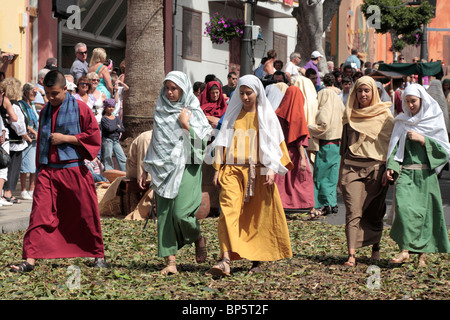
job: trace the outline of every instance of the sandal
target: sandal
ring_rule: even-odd
[[[14,204],[19,204],[22,202],[13,196],[9,197],[3,196],[3,197],[5,200]]]
[[[398,255],[390,261],[391,263],[400,264],[404,263],[409,262],[409,254],[407,250],[404,250]]]
[[[20,264],[21,265],[15,266],[11,266],[10,271],[13,272],[20,273],[29,272],[33,270],[35,266],[26,261],[25,261]],[[12,268],[15,267],[17,268]]]
[[[322,215],[324,215],[324,216],[329,214],[332,213],[332,209],[330,205],[324,207],[320,210],[322,211]]]
[[[426,254],[424,253],[420,253],[419,258],[419,267],[425,267],[427,266],[426,261]]]
[[[371,259],[376,260],[380,260],[380,245],[378,244],[372,246],[372,252]]]
[[[354,267],[356,264],[356,258],[355,254],[349,254],[348,257],[348,262],[347,260],[344,264],[345,266]],[[349,261],[350,259],[351,258],[355,259],[355,261]]]
[[[219,276],[230,276],[230,260],[226,258],[223,258],[223,259],[209,270],[209,271],[212,275]]]
[[[249,271],[249,274],[256,274],[261,273],[263,272],[261,266],[261,262],[259,261],[253,261],[252,267]]]
[[[161,272],[162,275],[169,275],[176,274],[178,272],[176,268],[176,261],[174,260],[168,260],[167,263],[167,265]],[[175,271],[174,272],[173,267],[175,267]]]
[[[196,262],[198,263],[202,263],[206,261],[207,255],[206,242],[206,238],[203,236],[201,236],[196,240],[195,245],[195,250]]]
[[[315,220],[322,215],[322,211],[314,208],[310,210],[309,214],[310,216],[309,220]]]

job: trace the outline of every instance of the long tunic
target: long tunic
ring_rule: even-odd
[[[425,147],[417,142],[406,139],[403,163],[395,162],[394,157],[397,148],[395,148],[388,162],[388,169],[394,170],[398,176],[395,188],[395,216],[390,235],[393,240],[399,245],[400,249],[415,252],[434,253],[439,252],[446,253],[450,252],[450,246],[444,217],[441,194],[437,175],[434,169],[446,162],[447,152],[435,140],[425,137]],[[417,167],[409,170],[408,165],[424,165],[428,168]]]
[[[301,145],[306,149],[308,146],[308,138],[306,135],[287,145],[288,153],[291,160],[294,165],[294,168],[283,176],[277,175],[275,177],[275,182],[278,188],[284,209],[308,209],[314,207],[315,203],[314,188],[313,176],[309,161],[308,160],[306,154],[304,155],[306,159],[306,169],[302,171],[301,168],[301,157],[299,149]],[[279,118],[281,127],[287,138],[288,124],[286,120]]]
[[[158,257],[165,257],[176,254],[179,249],[188,244],[195,242],[200,237],[200,226],[196,216],[198,210],[202,201],[202,164],[186,164],[178,192],[177,196],[172,199],[162,197],[156,193],[156,208],[158,220]],[[190,132],[191,142],[197,138],[191,127]],[[193,148],[195,143],[191,143],[191,153],[197,153],[202,151]],[[202,140],[202,150],[206,147],[207,140]]]
[[[346,222],[345,229],[348,248],[355,249],[366,246],[379,243],[382,237],[383,225],[383,220],[386,210],[386,205],[385,200],[388,188],[388,186],[382,186],[382,176],[385,170],[385,162],[375,160],[356,156],[351,153],[348,147],[358,141],[359,137],[359,133],[355,131],[347,124],[344,127],[341,148],[341,153],[344,163],[342,167],[340,181],[342,194],[346,210]],[[354,161],[351,165],[345,163],[347,160]]]
[[[242,146],[236,137],[233,141],[231,157],[236,165],[213,163],[214,169],[219,170],[220,196],[221,211],[218,224],[218,234],[221,253],[230,252],[231,259],[235,260],[244,258],[253,261],[274,261],[292,256],[289,234],[285,215],[276,183],[269,186],[264,184],[267,176],[261,174],[262,168],[257,158],[258,142],[257,134],[258,128],[258,122],[257,113],[241,111],[234,125],[234,129],[256,133],[246,138],[245,143],[245,162],[238,162],[241,156],[238,151]],[[254,195],[250,197],[248,202],[245,201],[249,172],[249,155],[257,163],[256,172]],[[292,166],[284,141],[280,146],[283,152],[282,164],[292,170]]]
[[[67,168],[53,168],[43,165],[38,169],[29,226],[23,241],[23,258],[46,259],[80,257],[93,257],[100,258],[104,256],[104,250],[95,184],[89,169],[84,165]],[[78,149],[81,155],[88,160],[93,160],[97,155],[101,145],[100,129],[92,112],[88,106],[81,101],[77,101],[79,108],[81,133],[75,136],[82,145]],[[60,161],[58,155],[57,146],[51,145],[49,149],[49,164],[67,164]],[[52,132],[54,132],[59,107],[52,110]],[[39,154],[40,144],[40,130],[38,134],[37,154]]]

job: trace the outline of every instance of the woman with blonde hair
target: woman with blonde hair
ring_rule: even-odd
[[[99,82],[100,84],[100,79],[97,73],[93,72],[91,72],[87,74],[88,81],[89,79],[90,87],[88,93],[92,95],[95,101],[94,102],[93,107],[93,111],[96,116],[97,121],[100,123],[102,115],[103,109],[103,102],[107,99],[107,95],[103,92],[99,90],[98,91]]]
[[[27,134],[27,128],[24,114],[18,101],[22,98],[21,86],[22,87],[20,80],[13,78],[6,78],[0,85],[0,94],[4,94],[10,101],[14,113],[17,117],[17,121],[13,122],[6,116],[7,112],[3,107],[0,111],[1,112],[4,124],[8,131],[7,142],[6,140],[4,148],[10,155],[11,161],[6,171],[6,177],[2,176],[1,179],[4,185],[3,199],[11,203],[20,203],[20,201],[13,196],[12,191],[16,189],[16,185],[19,178],[22,159],[22,152],[27,146],[27,141],[31,142],[31,140]],[[6,101],[2,100],[2,105]]]
[[[89,66],[89,73],[94,72],[98,75],[99,79],[99,84],[98,82],[97,90],[105,94],[107,99],[111,98],[113,91],[113,87],[111,78],[109,70],[105,63],[107,59],[106,51],[102,48],[95,48],[92,53],[92,55]]]
[[[346,221],[345,230],[347,239],[348,259],[345,266],[355,266],[356,262],[355,252],[357,248],[372,245],[372,259],[380,259],[380,244],[383,228],[383,219],[386,209],[385,199],[389,184],[384,183],[383,179],[385,171],[389,142],[393,127],[393,118],[390,109],[390,102],[382,102],[379,95],[376,84],[373,78],[364,75],[356,81],[350,93],[343,119],[344,124],[340,150],[341,158],[340,177],[339,181],[346,210]]]

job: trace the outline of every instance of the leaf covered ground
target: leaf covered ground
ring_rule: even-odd
[[[232,276],[225,278],[215,278],[207,273],[219,254],[217,236],[217,218],[213,217],[201,220],[201,227],[208,240],[208,260],[202,264],[196,264],[194,255],[195,249],[193,245],[180,249],[178,257],[178,274],[170,276],[161,276],[160,271],[164,266],[164,260],[157,257],[156,236],[156,224],[150,222],[143,231],[144,222],[115,219],[102,219],[102,225],[106,254],[109,265],[107,269],[92,268],[92,259],[84,258],[49,260],[39,260],[34,272],[21,275],[10,272],[8,266],[21,261],[23,231],[0,235],[0,299],[5,300],[202,300],[413,300],[446,300],[450,295],[450,261],[447,254],[435,254],[429,255],[427,268],[418,268],[416,255],[410,263],[398,266],[388,262],[398,251],[397,245],[389,238],[389,229],[385,229],[382,241],[381,261],[369,260],[370,247],[357,250],[357,266],[352,268],[342,266],[346,259],[346,242],[343,226],[335,226],[320,221],[307,221],[305,216],[299,213],[287,215],[293,253],[293,258],[264,264],[264,273],[255,275],[248,274],[251,262],[243,260],[232,263]],[[73,271],[74,265],[79,273]]]

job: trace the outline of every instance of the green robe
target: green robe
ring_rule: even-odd
[[[405,149],[403,163],[396,162],[394,158],[398,145],[394,150],[388,161],[388,168],[396,171],[397,180],[395,190],[395,218],[390,233],[391,238],[398,244],[401,250],[408,250],[412,252],[429,253],[439,252],[444,253],[450,252],[450,246],[444,217],[440,187],[435,169],[446,162],[448,155],[442,146],[432,139],[425,137],[425,147],[418,142],[412,141],[407,138],[405,144]],[[429,169],[401,169],[401,165],[405,166],[412,164],[426,164]]]
[[[207,140],[199,141],[191,127],[190,132],[191,163],[186,165],[183,174],[177,196],[173,199],[165,198],[156,194],[156,206],[158,221],[157,229],[158,231],[158,257],[166,257],[172,255],[176,255],[177,251],[185,245],[195,242],[200,237],[200,225],[196,217],[196,214],[201,204],[202,198],[202,162],[207,142]]]

